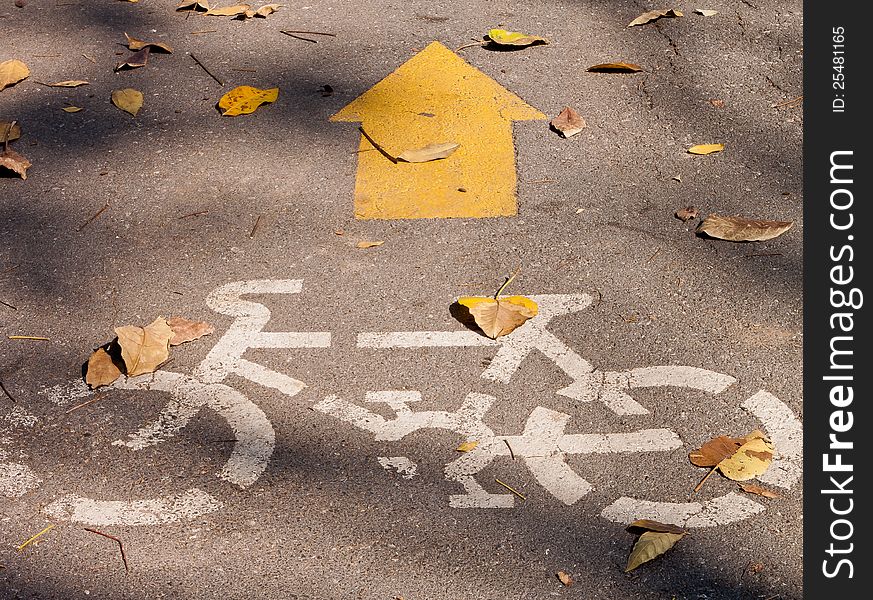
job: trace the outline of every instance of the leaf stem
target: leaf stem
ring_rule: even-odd
[[[519,265],[513,274],[509,277],[506,280],[503,284],[497,291],[494,297],[496,300],[507,286],[508,286],[521,271],[521,265]]]
[[[695,487],[692,493],[692,495],[700,490],[709,477],[713,474],[718,467],[717,465],[712,467],[712,468],[706,475]]]

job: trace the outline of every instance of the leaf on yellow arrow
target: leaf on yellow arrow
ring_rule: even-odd
[[[523,296],[495,297],[460,297],[457,302],[468,309],[475,322],[487,337],[492,339],[509,334],[538,313],[538,305],[532,300]]]
[[[240,4],[221,8],[210,9],[206,12],[204,14],[208,16],[234,16],[244,14],[251,6],[247,4]]]
[[[83,110],[83,108],[81,107],[72,106],[68,106],[62,108],[63,111],[69,113],[75,113]]]
[[[752,241],[764,241],[780,236],[793,226],[793,222],[748,219],[743,217],[722,216],[713,214],[708,216],[696,229],[696,233],[702,233],[714,238],[737,242]]]
[[[138,51],[148,47],[153,50],[157,49],[167,53],[172,53],[172,47],[168,44],[156,42],[149,42],[137,39],[130,36],[125,32],[124,34],[127,40],[128,48],[132,51]]]
[[[210,9],[208,0],[184,0],[180,5],[176,7],[176,11],[207,11]]]
[[[523,47],[539,44],[549,44],[548,40],[544,38],[527,34],[499,29],[491,29],[487,36],[489,40],[499,45],[503,45]]]
[[[588,68],[587,71],[592,72],[615,73],[629,73],[642,71],[642,67],[633,63],[619,62],[613,62],[609,63],[603,63],[594,65]]]
[[[15,122],[0,121],[0,143],[4,143],[8,141],[13,141],[20,138],[21,134],[20,126]]]
[[[247,10],[243,13],[245,18],[249,18],[258,17],[265,18],[269,15],[275,12],[280,8],[284,6],[280,4],[266,4],[255,10]]]
[[[456,449],[456,451],[465,453],[471,451],[477,447],[479,443],[478,441],[465,441],[459,445]]]
[[[452,142],[445,143],[434,143],[418,148],[408,149],[397,156],[397,159],[403,161],[411,163],[419,163],[442,159],[446,158],[454,152],[460,145]]]
[[[111,356],[104,348],[99,348],[90,356],[87,364],[86,371],[85,382],[93,389],[97,387],[110,384],[120,377],[122,373],[118,366],[116,365]]]
[[[170,346],[174,346],[201,338],[202,337],[214,333],[214,326],[204,321],[194,321],[186,319],[182,317],[175,316],[167,319],[167,323],[173,332],[173,337],[169,340]]]
[[[130,377],[153,372],[169,358],[169,341],[174,335],[173,331],[164,319],[160,317],[144,328],[135,326],[126,326],[115,328],[126,369],[127,375]]]
[[[688,153],[698,155],[708,155],[713,153],[720,152],[724,150],[724,144],[701,144],[699,145],[695,145],[691,147],[687,150]]]
[[[755,437],[746,442],[730,457],[725,459],[718,463],[718,470],[726,477],[734,481],[746,481],[762,474],[768,469],[772,461],[774,448],[770,441],[762,437]]]
[[[654,10],[642,14],[629,23],[627,27],[637,26],[645,24],[663,17],[684,17],[683,13],[674,9],[663,9],[661,10]]]
[[[629,556],[625,572],[630,572],[638,567],[642,564],[651,560],[663,554],[675,545],[686,533],[678,533],[651,531],[646,531],[640,535]]]
[[[567,105],[550,123],[551,127],[555,129],[563,138],[568,138],[582,131],[587,125],[584,119],[572,108]]]
[[[26,170],[32,166],[31,162],[21,155],[10,149],[7,148],[0,153],[0,167],[8,169],[18,174],[23,180],[27,180]]]
[[[744,482],[738,482],[738,486],[744,491],[748,493],[753,494],[772,499],[781,498],[781,495],[773,491],[758,485]]]
[[[68,80],[47,84],[43,84],[49,87],[62,87],[67,88],[78,87],[83,85],[87,85],[90,83],[88,81],[80,80]]]
[[[279,88],[272,88],[263,90],[249,86],[239,86],[223,95],[218,104],[219,108],[224,109],[223,116],[235,116],[254,112],[261,104],[275,102],[278,96]]]
[[[125,61],[117,63],[114,71],[117,71],[124,69],[132,69],[146,66],[150,52],[152,46],[146,46],[128,57]]]
[[[114,105],[124,111],[136,117],[143,104],[143,94],[136,89],[128,88],[113,91],[111,98]]]
[[[15,59],[0,62],[0,91],[17,83],[28,77],[30,73],[29,68],[22,61]]]

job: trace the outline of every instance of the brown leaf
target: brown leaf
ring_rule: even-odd
[[[356,244],[356,247],[362,249],[374,247],[383,245],[384,241],[381,240],[377,241],[361,241]]]
[[[114,105],[120,109],[136,117],[143,104],[143,94],[137,90],[129,88],[123,89],[112,91],[111,99]]]
[[[251,6],[247,4],[241,4],[232,6],[220,8],[210,9],[203,14],[210,16],[234,16],[244,14]]]
[[[408,149],[397,156],[397,159],[403,161],[411,163],[419,163],[442,159],[446,158],[459,148],[459,144],[450,142],[444,143],[435,143],[429,144],[423,147]]]
[[[142,374],[154,372],[169,356],[169,340],[174,336],[173,331],[164,319],[160,317],[144,328],[135,326],[123,326],[115,329],[128,376],[133,377]]]
[[[636,568],[642,564],[655,558],[663,554],[679,541],[686,533],[676,533],[666,532],[646,531],[640,535],[631,552],[624,572],[628,572]]]
[[[184,0],[180,5],[176,7],[176,11],[207,11],[210,9],[208,0]]]
[[[131,55],[123,62],[118,63],[115,68],[115,72],[127,68],[132,69],[146,66],[151,46],[146,46]]]
[[[27,179],[26,170],[33,164],[23,156],[8,148],[1,152],[0,153],[0,166],[10,170],[20,175],[21,179],[25,180]]]
[[[683,208],[676,211],[675,216],[684,222],[699,217],[699,212],[697,208],[693,206],[688,206]]]
[[[172,47],[165,43],[149,42],[137,39],[130,36],[125,32],[124,34],[128,43],[128,48],[132,51],[138,51],[147,47],[154,50],[156,49],[168,53],[172,53]]]
[[[725,104],[723,100],[719,99],[710,99],[709,102],[713,107],[718,108],[724,108]]]
[[[696,232],[705,234],[714,238],[737,242],[748,241],[763,241],[775,238],[783,234],[793,226],[793,222],[748,219],[743,217],[735,217],[715,215],[710,215],[697,227]]]
[[[243,13],[245,18],[249,18],[258,17],[265,18],[269,15],[277,11],[279,8],[285,6],[278,4],[266,4],[255,10],[247,10]]]
[[[87,365],[85,381],[92,389],[100,386],[107,385],[112,383],[121,376],[121,371],[114,362],[110,354],[103,348],[99,348],[90,356]]]
[[[20,138],[21,132],[20,125],[16,122],[0,121],[0,144],[4,143],[7,141],[13,141]]]
[[[661,18],[664,17],[680,17],[684,16],[682,12],[674,9],[664,9],[660,10],[654,10],[642,14],[629,23],[627,27],[642,25]]]
[[[753,494],[772,499],[781,498],[781,495],[775,492],[758,485],[744,482],[738,482],[738,486],[744,491],[748,493]]]
[[[173,336],[169,341],[170,346],[174,346],[201,338],[202,337],[214,333],[214,326],[204,321],[193,321],[178,316],[169,318],[166,322],[173,331]]]
[[[78,87],[83,85],[87,85],[90,83],[88,81],[80,80],[65,80],[67,81],[54,82],[56,83],[43,84],[49,87],[62,87],[67,88]]]
[[[673,524],[669,524],[647,519],[638,519],[627,526],[627,530],[632,532],[651,531],[667,533],[684,534],[685,530],[678,526]]]
[[[16,58],[0,62],[0,91],[17,83],[28,77],[30,72],[26,64]]]
[[[561,137],[568,138],[582,131],[587,125],[584,119],[572,108],[567,105],[549,124],[563,136]]]
[[[462,297],[457,300],[460,305],[466,307],[478,326],[486,336],[492,339],[509,334],[538,313],[538,305],[532,300],[523,296],[510,296],[497,298],[483,297]]]
[[[705,443],[700,449],[692,451],[689,455],[690,462],[695,465],[701,467],[715,467],[723,460],[733,455],[741,446],[746,440],[742,438],[734,438],[726,436],[720,436]]]
[[[564,571],[558,571],[556,575],[562,584],[566,587],[571,587],[574,583],[573,579],[569,574]]]
[[[617,62],[610,63],[603,63],[594,65],[588,68],[587,71],[592,72],[617,73],[625,73],[642,71],[642,67],[633,63]]]

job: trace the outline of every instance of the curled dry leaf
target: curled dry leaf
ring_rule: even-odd
[[[582,131],[587,125],[584,119],[572,108],[567,106],[549,123],[563,138],[568,138]]]
[[[709,215],[696,229],[696,233],[702,233],[714,238],[737,242],[752,241],[763,241],[775,238],[783,234],[793,226],[793,222],[787,221],[754,220],[741,217],[734,217],[715,215]]]
[[[204,321],[194,321],[186,319],[182,317],[175,316],[167,319],[167,323],[173,332],[173,336],[169,341],[170,346],[174,346],[201,338],[202,337],[214,333],[214,326]]]
[[[211,9],[207,10],[204,14],[210,16],[236,16],[245,13],[251,6],[247,4],[240,4],[227,7]]]
[[[269,15],[275,12],[280,8],[284,6],[279,4],[266,4],[255,10],[246,10],[243,14],[244,18],[249,18],[258,17],[265,18]]]
[[[253,113],[261,104],[274,102],[278,99],[279,88],[272,88],[263,90],[249,86],[238,86],[223,95],[218,104],[219,108],[224,109],[223,116],[234,116]]]
[[[664,17],[684,17],[683,13],[674,9],[663,9],[661,10],[654,10],[642,14],[629,23],[626,27],[630,27],[642,25]]]
[[[719,99],[709,99],[708,101],[713,107],[718,108],[724,108],[725,104],[723,100]]]
[[[456,449],[456,451],[465,453],[471,451],[477,447],[479,443],[478,441],[465,441],[459,445]]]
[[[772,499],[781,498],[781,495],[775,492],[758,485],[749,483],[738,482],[738,486],[744,491],[748,493],[753,494]]]
[[[619,62],[612,62],[610,63],[603,63],[594,65],[588,68],[587,71],[592,72],[615,73],[625,73],[638,72],[642,71],[642,67],[633,63]]]
[[[125,61],[117,63],[114,71],[117,71],[124,69],[132,69],[146,66],[151,47],[152,46],[146,46],[128,57]]]
[[[420,148],[408,149],[397,156],[397,159],[403,161],[411,163],[419,163],[442,159],[446,158],[454,152],[460,145],[451,141],[445,143],[432,143]]]
[[[724,144],[703,144],[699,145],[695,145],[691,147],[687,150],[688,153],[698,155],[707,155],[723,151],[724,149]]]
[[[21,134],[21,129],[17,122],[0,121],[0,143],[4,143],[8,141],[13,141],[20,138]]]
[[[462,297],[457,300],[460,305],[466,307],[476,323],[486,336],[492,339],[509,334],[538,313],[538,305],[532,300],[523,296],[510,296],[508,297]]]
[[[677,534],[686,533],[685,530],[678,526],[673,524],[664,523],[647,519],[639,519],[632,522],[627,528],[631,532],[653,531],[658,532],[675,533]]]
[[[143,104],[143,94],[137,90],[130,88],[127,88],[113,91],[111,98],[114,105],[124,111],[136,117]]]
[[[115,363],[109,353],[103,348],[99,348],[90,356],[87,364],[86,371],[85,381],[92,389],[112,383],[121,376],[122,372]]]
[[[23,181],[27,179],[26,170],[33,165],[28,159],[27,159],[13,150],[7,148],[0,153],[0,167],[8,169],[18,174]]]
[[[384,244],[384,241],[361,241],[356,244],[357,248],[365,249],[367,248],[380,246]]]
[[[83,108],[82,107],[72,106],[68,106],[62,108],[63,111],[69,113],[75,113],[83,110]]]
[[[137,39],[130,36],[125,32],[124,34],[128,44],[128,48],[132,51],[138,51],[148,47],[153,50],[159,50],[168,53],[172,53],[172,47],[165,43],[149,42]]]
[[[564,571],[558,571],[556,575],[561,583],[566,587],[571,587],[573,584],[573,579],[569,574]]]
[[[649,561],[663,554],[688,533],[677,526],[644,519],[634,521],[628,526],[628,530],[634,532],[641,530],[643,531],[631,551],[625,571],[628,572]]]
[[[176,11],[207,11],[210,9],[208,0],[184,0],[180,5],[176,7]]]
[[[159,317],[146,327],[128,326],[119,327],[115,329],[128,376],[130,377],[153,372],[164,362],[169,358],[169,341],[174,335],[173,331],[164,319]]]
[[[88,81],[80,80],[68,80],[47,84],[43,84],[49,87],[62,87],[67,88],[78,87],[83,85],[87,85],[90,83]]]
[[[17,83],[28,77],[30,73],[29,68],[22,61],[15,59],[0,62],[0,91]]]
[[[697,8],[699,9],[694,9],[694,12],[699,15],[706,17],[715,16],[713,15],[718,14],[718,10],[702,9]]]
[[[527,34],[499,29],[492,29],[487,33],[487,38],[492,42],[498,45],[522,47],[540,44],[549,44],[548,40],[544,38]]]
[[[689,453],[689,459],[694,466],[705,467],[715,467],[723,460],[733,455],[745,442],[745,438],[735,438],[727,436],[720,436],[710,440],[704,444],[700,448]]]
[[[699,212],[697,208],[693,206],[687,206],[676,211],[675,216],[684,222],[699,217]],[[682,179],[677,179],[680,181]]]
[[[762,474],[769,468],[773,457],[774,447],[770,441],[762,437],[756,437],[745,442],[732,456],[721,461],[718,465],[719,471],[726,477],[734,481],[746,481]]]

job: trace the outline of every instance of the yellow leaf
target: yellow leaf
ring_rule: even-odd
[[[20,138],[21,132],[20,126],[15,122],[0,121],[0,145],[8,141],[13,141]]]
[[[693,146],[686,151],[689,153],[699,155],[706,155],[718,152],[721,152],[724,148],[724,144],[702,144]]]
[[[488,38],[495,43],[499,45],[524,46],[528,46],[536,44],[547,44],[550,42],[544,38],[530,35],[518,32],[514,32],[500,29],[491,29],[488,33]]]
[[[477,441],[465,441],[459,445],[456,449],[456,451],[461,452],[468,452],[472,450],[478,446],[479,442]]]
[[[501,298],[485,297],[465,297],[459,298],[458,303],[467,308],[477,324],[486,336],[493,339],[510,333],[536,315],[538,311],[538,306],[534,301],[522,296],[510,296]]]
[[[45,85],[51,87],[76,87],[89,84],[89,81],[79,80],[70,80],[66,81],[62,81]]]
[[[642,564],[655,558],[663,554],[679,541],[687,533],[675,533],[667,532],[647,531],[641,534],[634,546],[629,557],[625,572],[629,572]]]
[[[745,443],[730,457],[725,459],[718,463],[718,468],[725,477],[735,481],[745,481],[756,477],[764,473],[769,467],[772,460],[774,448],[771,442],[762,437],[755,437]]]
[[[663,17],[684,17],[683,13],[674,9],[665,9],[661,10],[654,10],[642,14],[629,23],[627,27],[642,25]]]
[[[234,16],[245,13],[251,6],[247,4],[240,4],[227,7],[211,9],[204,13],[205,15],[212,16]]]
[[[356,244],[357,247],[362,249],[379,246],[383,245],[385,241],[361,241]]]
[[[697,226],[696,232],[705,234],[714,238],[740,242],[751,241],[764,241],[780,236],[793,226],[793,222],[748,219],[743,217],[734,217],[713,215],[709,216]]]
[[[124,326],[115,329],[122,352],[122,357],[126,366],[127,376],[132,377],[142,374],[154,372],[160,364],[166,361],[169,356],[169,341],[174,335],[173,331],[164,319],[160,317],[144,328],[133,326]]]
[[[223,116],[234,116],[252,113],[262,104],[266,102],[275,102],[278,96],[279,88],[274,88],[263,90],[249,86],[239,86],[223,95],[218,104],[219,108],[224,109]]]
[[[98,348],[88,359],[85,381],[92,389],[101,386],[110,384],[120,377],[121,371],[114,363],[109,353],[103,348]]]
[[[459,146],[459,144],[451,142],[445,143],[432,143],[420,148],[408,149],[397,156],[397,159],[411,163],[421,163],[445,158],[452,154]]]
[[[143,104],[143,94],[137,90],[130,88],[127,88],[113,91],[111,98],[114,105],[124,111],[136,117]]]
[[[30,72],[26,64],[16,58],[0,62],[0,91],[21,81],[29,76]]]
[[[72,106],[68,106],[62,108],[63,111],[69,113],[75,113],[80,111],[84,109],[81,107]]]

